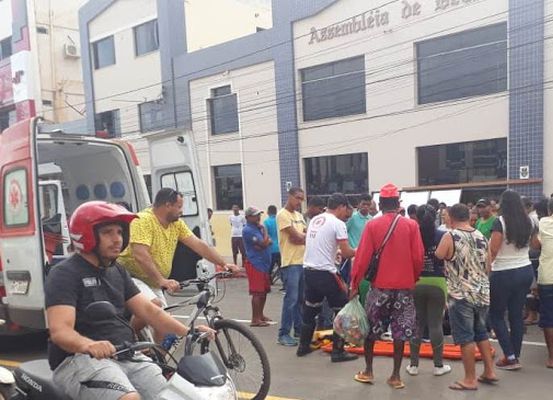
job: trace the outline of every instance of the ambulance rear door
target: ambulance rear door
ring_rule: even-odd
[[[36,125],[39,119],[29,119],[18,123],[5,130],[0,136],[0,251],[2,270],[1,274],[5,293],[2,303],[7,316],[10,321],[23,327],[41,329],[46,328],[44,309],[44,251],[39,213],[38,194],[38,179],[36,145]]]

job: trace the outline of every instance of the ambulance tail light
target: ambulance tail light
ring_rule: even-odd
[[[131,158],[135,166],[139,166],[140,165],[139,160],[136,153],[135,147],[129,142],[125,142],[125,144],[129,150],[131,155]]]

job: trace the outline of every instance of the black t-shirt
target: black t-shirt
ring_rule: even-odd
[[[108,301],[114,305],[119,316],[124,318],[125,312],[125,302],[140,292],[125,269],[118,264],[106,269],[100,269],[87,262],[81,255],[75,255],[52,268],[47,278],[45,291],[46,297],[46,307],[65,305],[75,307],[76,311],[75,330],[80,334],[93,340],[107,340],[116,345],[124,342],[133,340],[133,333],[128,327],[116,318],[105,320],[90,320],[84,311],[89,304],[96,301]],[[48,351],[50,367],[54,370],[69,354],[50,341]]]
[[[446,232],[436,228],[432,246],[425,250],[424,262],[423,269],[420,276],[427,277],[444,277],[444,261],[439,259],[435,256],[435,252],[442,238]]]

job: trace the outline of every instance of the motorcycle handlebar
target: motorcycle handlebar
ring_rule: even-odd
[[[127,342],[122,344],[116,345],[114,346],[116,350],[115,354],[113,355],[118,355],[123,354],[127,352],[134,351],[139,351],[158,346],[154,343],[148,342],[141,342],[129,343]]]

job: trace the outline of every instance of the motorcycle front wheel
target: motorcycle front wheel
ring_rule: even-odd
[[[264,400],[268,394],[270,385],[270,367],[267,355],[261,343],[251,330],[240,323],[233,320],[222,319],[214,321],[213,328],[218,332],[215,341],[203,341],[201,347],[201,353],[212,351],[219,355],[232,379],[241,399],[256,400]]]
[[[15,390],[13,385],[0,384],[0,400],[9,400],[14,398]]]

